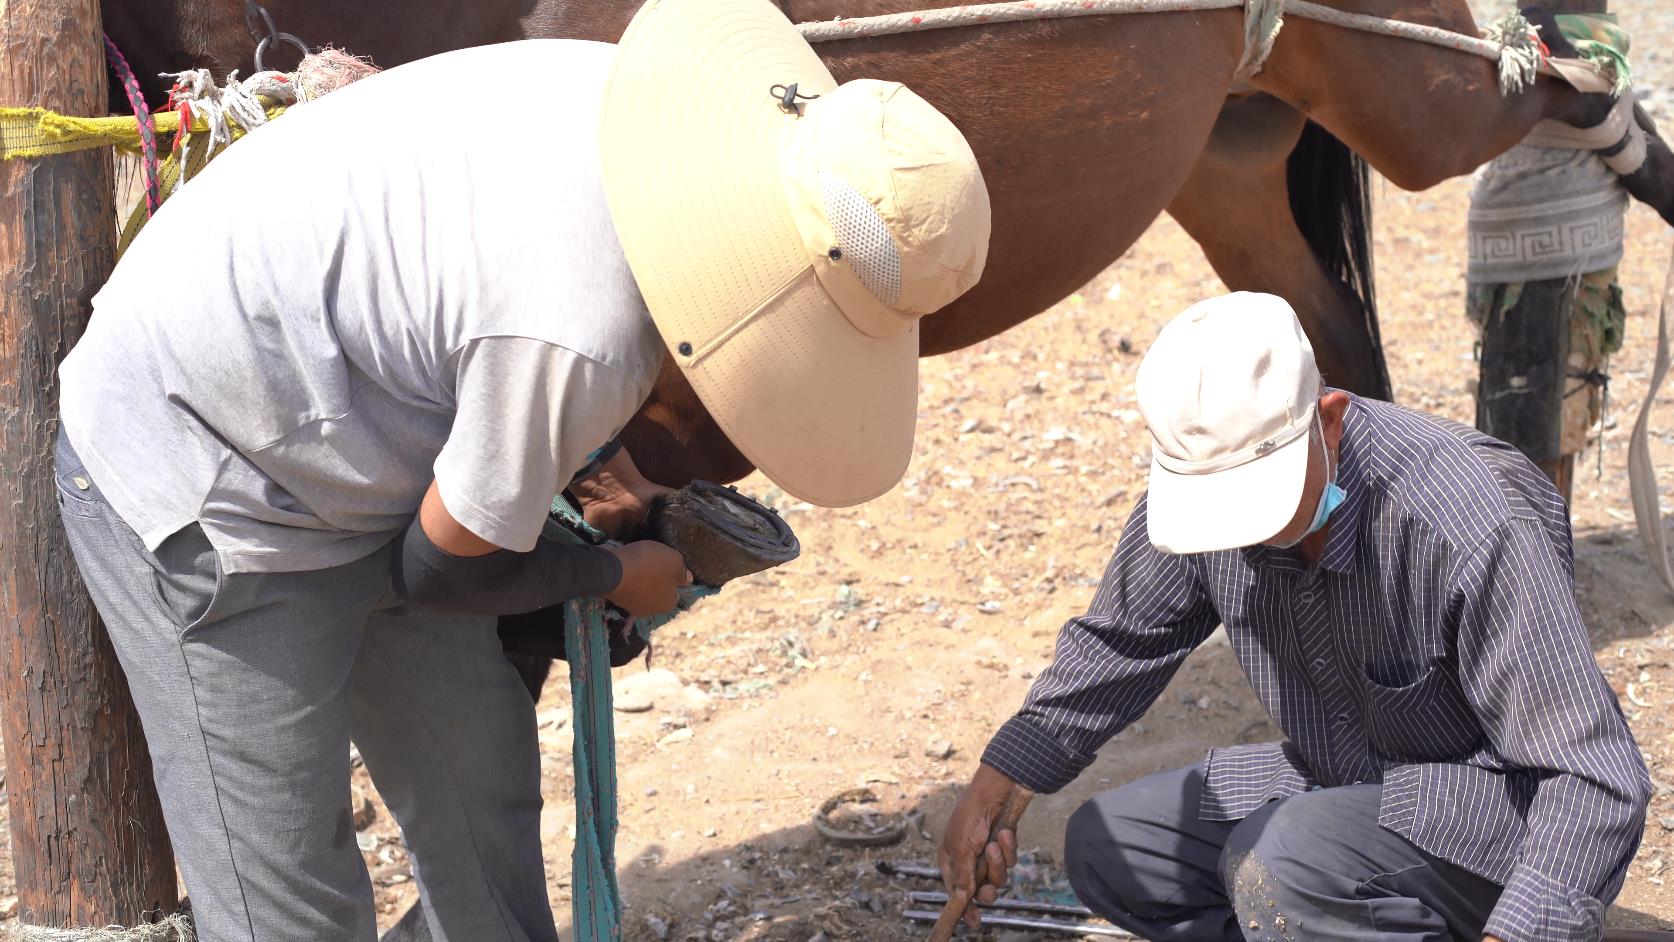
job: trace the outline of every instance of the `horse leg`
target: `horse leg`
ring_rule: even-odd
[[[1210,139],[1184,186],[1167,210],[1199,244],[1217,275],[1233,290],[1261,291],[1281,296],[1291,303],[1313,345],[1322,376],[1331,384],[1372,398],[1389,399],[1391,394],[1380,345],[1372,333],[1368,298],[1363,301],[1349,285],[1328,272],[1299,226],[1290,199],[1287,162],[1301,138],[1307,121],[1300,113],[1267,94],[1229,97]]]
[[[1633,197],[1655,209],[1666,222],[1674,226],[1674,155],[1643,108],[1633,102],[1631,123],[1636,126],[1606,147],[1598,148],[1597,153],[1619,173],[1624,187]],[[1603,122],[1615,107],[1628,107],[1628,101],[1618,102],[1610,95],[1578,95],[1580,111],[1565,122],[1579,128],[1593,127]],[[1555,57],[1575,58],[1579,55],[1561,31],[1554,16],[1539,7],[1527,11],[1530,21],[1541,27],[1541,33]],[[1634,135],[1641,135],[1644,143],[1644,161],[1635,168],[1618,167],[1610,158],[1629,150]]]
[[[1551,119],[1582,128],[1596,125],[1609,112],[1610,96],[1582,94],[1562,82],[1543,76],[1519,93],[1501,95],[1496,64],[1477,56],[1412,40],[1360,32],[1293,16],[1287,20],[1268,62],[1251,84],[1288,102],[1327,128],[1397,186],[1415,191],[1468,172],[1520,142],[1539,120]],[[1348,11],[1426,24],[1473,36],[1478,30],[1464,0],[1343,0],[1332,5]],[[1661,147],[1647,176],[1674,181],[1674,156]]]

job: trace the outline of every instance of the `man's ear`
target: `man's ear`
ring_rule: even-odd
[[[1346,413],[1350,400],[1349,394],[1341,390],[1331,390],[1320,397],[1318,407],[1325,441],[1328,448],[1335,449],[1339,446],[1343,430]]]

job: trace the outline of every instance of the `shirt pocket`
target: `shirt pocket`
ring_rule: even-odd
[[[1375,751],[1384,758],[1402,763],[1441,761],[1470,755],[1482,737],[1482,731],[1451,669],[1444,665],[1432,664],[1409,683],[1391,687],[1368,676],[1364,680],[1368,736]]]

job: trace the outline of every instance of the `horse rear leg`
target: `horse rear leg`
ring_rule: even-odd
[[[1210,139],[1185,184],[1167,210],[1199,244],[1217,275],[1232,289],[1278,294],[1292,304],[1312,344],[1321,372],[1327,383],[1373,398],[1388,399],[1391,393],[1371,306],[1369,271],[1361,281],[1365,297],[1328,269],[1299,224],[1293,206],[1287,165],[1303,136],[1306,118],[1272,96],[1259,94],[1228,99]],[[1335,234],[1338,224],[1357,231],[1340,233],[1363,242],[1365,219],[1356,208],[1345,213],[1337,200],[1358,201],[1363,197],[1354,186],[1315,195],[1323,198],[1307,221]],[[1331,237],[1316,239],[1324,249]]]

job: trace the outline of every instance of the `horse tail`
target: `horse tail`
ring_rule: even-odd
[[[1361,308],[1367,331],[1377,353],[1381,386],[1387,398],[1392,389],[1386,365],[1377,314],[1372,262],[1370,169],[1366,161],[1314,121],[1309,121],[1286,163],[1290,208],[1298,227],[1327,272],[1349,288]]]

